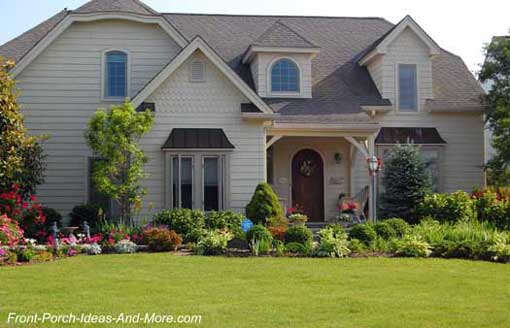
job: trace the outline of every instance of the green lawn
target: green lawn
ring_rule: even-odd
[[[6,323],[8,313],[50,312],[54,314],[80,313],[110,314],[116,316],[121,313],[199,314],[203,316],[201,325],[176,325],[172,326],[234,327],[508,327],[510,323],[510,265],[456,260],[424,259],[325,259],[186,257],[167,254],[138,254],[130,255],[82,256],[44,264],[0,268],[0,327],[9,327]],[[37,327],[79,327],[84,325],[52,325],[48,323]],[[125,327],[145,327],[141,324],[132,324]],[[103,327],[117,327],[121,325],[110,324]],[[150,327],[168,327],[163,324]]]

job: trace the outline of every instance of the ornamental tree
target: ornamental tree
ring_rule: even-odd
[[[264,224],[268,218],[279,216],[283,215],[282,208],[280,204],[277,196],[269,184],[264,182],[259,184],[256,189],[249,203],[246,207],[246,213],[247,217],[256,223],[260,223]]]
[[[482,83],[487,83],[491,88],[487,94],[483,96],[483,100],[485,107],[485,112],[487,123],[493,134],[492,145],[496,152],[493,158],[489,161],[487,166],[489,170],[491,183],[498,186],[506,185],[510,185],[510,36],[506,37],[495,37],[491,43],[485,47],[486,57],[487,59],[483,65],[478,77]]]
[[[411,223],[416,223],[419,219],[417,208],[427,194],[431,192],[431,184],[430,177],[427,173],[425,164],[421,158],[418,146],[410,144],[396,145],[391,151],[389,159],[385,163],[383,173],[382,181],[384,188],[384,192],[381,196],[380,207],[382,218],[400,217]]]
[[[14,185],[16,185],[22,197],[26,199],[35,192],[36,187],[43,182],[44,158],[43,150],[41,145],[42,137],[30,136],[24,126],[23,117],[20,111],[20,107],[17,101],[17,93],[15,89],[16,82],[9,73],[14,64],[13,62],[3,60],[0,56],[0,191],[7,192],[11,190]]]
[[[98,191],[114,199],[119,204],[122,223],[132,223],[132,209],[140,208],[142,198],[146,193],[146,189],[141,185],[141,181],[146,175],[143,171],[143,165],[148,160],[139,145],[139,141],[144,134],[151,130],[153,123],[153,115],[148,111],[137,114],[131,102],[127,101],[123,104],[111,107],[109,111],[99,108],[90,120],[85,136],[88,144],[92,150],[101,160],[94,163],[93,169],[93,179]]]

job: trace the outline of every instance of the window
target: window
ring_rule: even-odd
[[[398,68],[399,80],[399,109],[402,111],[417,111],[417,82],[416,65],[399,64]]]
[[[104,84],[105,92],[104,96],[107,98],[122,98],[127,96],[128,84],[128,57],[126,53],[121,51],[111,51],[106,53],[105,58],[105,79]]]
[[[299,70],[296,64],[292,60],[288,59],[280,59],[272,66],[271,73],[271,88],[272,92],[299,92],[300,77],[299,76]]]
[[[273,166],[274,160],[274,149],[272,145],[268,150],[267,148],[266,157],[266,179],[269,184],[274,184],[274,164]]]
[[[223,178],[222,169],[222,158],[218,156],[212,157],[203,157],[203,163],[202,167],[203,173],[203,209],[206,211],[216,211],[222,209],[222,182]]]
[[[205,81],[205,64],[203,61],[199,60],[195,60],[191,62],[190,67],[190,81],[193,82],[201,82]]]
[[[171,183],[172,187],[172,208],[193,208],[193,157],[183,156],[173,156],[171,163],[171,175],[172,179]]]
[[[170,203],[172,208],[201,208],[206,211],[221,210],[224,206],[224,196],[225,192],[224,183],[225,169],[224,160],[225,156],[221,155],[196,154],[188,155],[177,155],[170,155]]]

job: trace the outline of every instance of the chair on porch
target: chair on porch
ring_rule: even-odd
[[[369,187],[365,186],[355,195],[352,197],[343,196],[345,195],[340,193],[338,206],[340,213],[340,217],[342,217],[342,209],[344,204],[351,202],[356,204],[356,208],[352,211],[353,221],[355,223],[362,223],[366,221],[365,209],[368,203],[369,197]]]

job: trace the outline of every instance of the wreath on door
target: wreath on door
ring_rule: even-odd
[[[299,170],[300,170],[300,174],[306,177],[309,177],[313,175],[315,170],[316,166],[311,160],[304,160],[303,162],[302,160]]]

